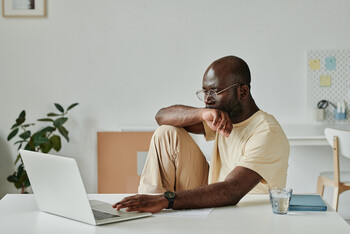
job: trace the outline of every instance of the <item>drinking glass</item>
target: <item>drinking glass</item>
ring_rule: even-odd
[[[273,213],[280,214],[286,214],[288,211],[290,201],[292,194],[292,189],[290,188],[281,188],[275,187],[277,188],[270,188],[269,191],[270,202],[271,204]]]

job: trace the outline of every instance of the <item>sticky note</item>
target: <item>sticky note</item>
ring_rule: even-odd
[[[309,64],[310,70],[320,70],[320,60],[318,59],[314,60],[309,60]]]
[[[331,76],[329,75],[321,75],[320,78],[320,87],[331,87]]]
[[[334,56],[329,56],[331,57],[326,57],[325,60],[325,64],[326,70],[335,70],[336,68],[336,60]]]

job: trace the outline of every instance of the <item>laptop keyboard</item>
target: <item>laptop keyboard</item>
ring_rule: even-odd
[[[97,220],[102,220],[116,217],[120,217],[119,215],[115,215],[108,213],[95,210],[92,210],[95,218]]]

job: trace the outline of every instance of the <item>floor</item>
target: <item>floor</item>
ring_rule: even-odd
[[[347,221],[350,226],[350,219],[345,220]]]

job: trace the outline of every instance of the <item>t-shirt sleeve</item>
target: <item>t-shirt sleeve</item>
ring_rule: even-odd
[[[209,128],[209,126],[205,123],[207,122],[202,122],[204,127],[204,134],[206,141],[211,141],[215,139],[216,133],[216,132]]]
[[[286,177],[286,169],[288,166],[289,148],[289,144],[287,140],[276,131],[270,129],[264,131],[253,134],[247,141],[244,148],[243,152],[243,156],[239,162],[237,166],[240,166],[248,168],[258,173],[263,179],[262,183],[272,184],[276,184],[276,177]]]

